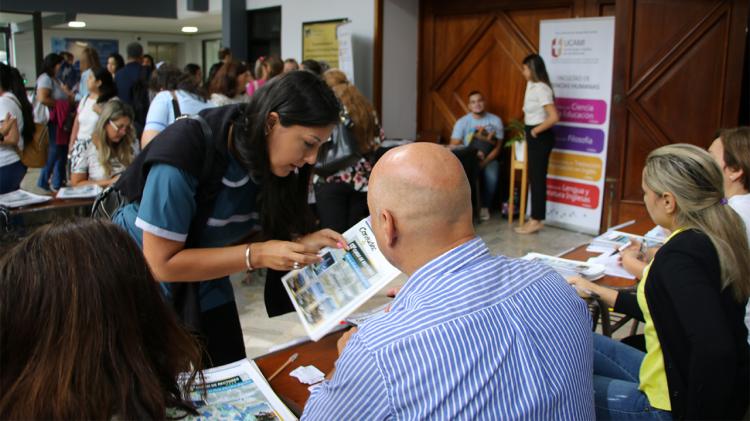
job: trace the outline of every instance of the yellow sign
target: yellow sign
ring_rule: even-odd
[[[553,151],[550,157],[549,170],[550,175],[574,178],[591,181],[597,181],[601,179],[602,175],[602,161],[599,157]]]
[[[345,21],[339,20],[335,21],[303,23],[303,43],[302,60],[312,59],[319,61],[324,61],[328,64],[330,68],[338,68],[339,46],[337,35],[337,27]]]

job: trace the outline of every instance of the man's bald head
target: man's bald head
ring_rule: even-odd
[[[415,143],[390,150],[379,160],[370,177],[368,199],[372,213],[385,209],[392,213],[398,221],[401,229],[410,231],[428,228],[432,231],[446,225],[467,224],[471,228],[471,216],[472,212],[470,187],[462,165],[452,152],[441,146],[430,143]]]

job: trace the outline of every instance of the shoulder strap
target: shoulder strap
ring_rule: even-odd
[[[172,105],[175,118],[175,119],[181,116],[182,115],[178,101],[174,90],[169,91],[172,97]],[[204,122],[205,124],[205,120],[203,120]]]

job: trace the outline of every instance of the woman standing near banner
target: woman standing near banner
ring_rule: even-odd
[[[531,194],[531,218],[522,226],[515,229],[518,234],[532,234],[543,228],[546,211],[546,181],[550,154],[555,142],[553,133],[550,129],[559,121],[559,116],[554,103],[554,95],[543,59],[537,54],[530,54],[523,61],[523,75],[527,81],[523,110],[528,153],[527,162],[529,171]]]

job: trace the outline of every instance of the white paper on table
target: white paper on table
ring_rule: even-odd
[[[301,383],[308,384],[313,384],[318,383],[324,380],[325,374],[318,369],[312,365],[306,366],[300,366],[290,372],[290,376],[297,378]]]
[[[60,199],[70,199],[79,198],[83,199],[88,198],[94,198],[98,196],[103,190],[100,186],[96,185],[83,185],[85,186],[69,187],[62,187],[58,192],[56,197]]]
[[[619,259],[620,255],[618,254],[611,255],[611,253],[603,253],[598,256],[589,258],[587,262],[600,265],[605,268],[605,274],[628,279],[635,279],[635,277],[624,269],[620,263]]]
[[[36,194],[19,189],[15,191],[0,195],[0,205],[6,206],[10,208],[15,208],[34,204],[43,203],[52,200],[52,196],[45,196]]]

